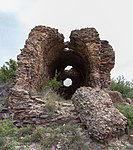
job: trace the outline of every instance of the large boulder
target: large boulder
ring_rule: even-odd
[[[75,108],[79,116],[81,121],[87,128],[88,132],[90,136],[91,137],[99,141],[103,142],[107,142],[113,138],[114,137],[118,137],[124,134],[127,126],[127,119],[114,107],[111,99],[109,95],[104,91],[98,88],[84,87],[82,87],[78,89],[77,90],[72,97]]]

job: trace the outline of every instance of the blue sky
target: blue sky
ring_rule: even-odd
[[[27,33],[24,33],[24,29],[23,25],[19,21],[15,15],[16,14],[5,12],[0,12],[0,57],[1,55],[0,61],[0,65],[4,64],[3,63],[11,58],[16,59],[16,55],[18,54],[18,50],[23,47],[25,35]]]
[[[44,25],[52,27],[59,29],[59,32],[63,33],[68,41],[70,33],[70,31],[74,29],[78,29],[88,27],[95,27],[98,31],[100,35],[100,38],[104,40],[108,40],[113,47],[115,51],[116,55],[116,63],[114,68],[111,73],[112,77],[116,77],[120,75],[123,75],[129,80],[133,79],[133,57],[132,59],[133,53],[133,43],[132,45],[133,25],[132,17],[133,11],[133,0],[0,0],[0,65],[1,67],[6,60],[7,62],[10,57],[16,59],[16,56],[20,53],[20,49],[24,47],[25,40],[26,40],[31,29],[37,25]]]

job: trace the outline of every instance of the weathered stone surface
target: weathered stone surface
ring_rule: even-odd
[[[112,47],[109,43],[108,41],[102,40],[101,39],[101,43],[100,56],[100,79],[101,87],[104,88],[109,88],[110,80],[110,73],[113,67],[114,67],[115,59],[115,52],[114,52]]]
[[[85,87],[81,87],[76,91],[72,98],[76,111],[77,111],[82,123],[87,127],[89,135],[97,140],[104,142],[109,140],[113,138],[114,137],[118,137],[126,132],[125,131],[127,125],[127,121],[125,117],[114,107],[111,99],[109,95],[104,91],[98,88]]]
[[[7,107],[8,100],[9,88],[10,88],[9,85],[0,84],[0,108],[3,107],[1,108],[6,107]]]
[[[121,104],[125,102],[125,100],[123,98],[121,93],[117,91],[107,91],[107,92],[110,96],[112,100],[113,103],[116,104]]]
[[[28,118],[37,117],[43,112],[43,108],[45,104],[45,102],[40,99],[40,100],[36,97],[32,98],[27,90],[21,89],[19,88],[15,89],[17,88],[12,88],[10,91],[9,103],[11,99],[12,101],[12,105],[8,105],[10,106],[9,108],[10,112],[13,116],[13,117],[21,120],[24,119]]]
[[[1,84],[0,85],[0,96],[2,96],[7,97],[8,95],[9,87],[7,85]]]
[[[100,70],[99,66],[100,62],[100,55],[101,43],[98,32],[97,32],[95,28],[84,28],[86,29],[76,30],[72,31],[70,37],[70,48],[74,50],[83,58],[84,62],[84,67],[86,71],[85,74],[86,78],[85,76],[86,81],[85,85],[93,87],[100,86]]]
[[[125,99],[126,103],[133,105],[131,104],[133,104],[133,100],[131,98],[127,98]]]
[[[53,68],[52,65],[54,66],[54,63],[59,56],[64,47],[63,41],[64,43],[64,38],[62,34],[58,33],[58,30],[57,30],[53,28],[42,26],[38,26],[33,29],[32,29],[26,42],[23,49],[22,48],[21,53],[22,54],[18,55],[18,62],[17,60],[18,65],[18,69],[16,73],[15,87],[18,86],[24,89],[35,89],[40,85],[41,85],[44,79],[44,77],[52,77],[54,72],[56,68]]]
[[[133,134],[131,134],[130,136],[129,134],[128,140],[130,144],[133,144]]]

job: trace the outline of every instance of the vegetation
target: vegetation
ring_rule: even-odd
[[[61,87],[62,87],[62,82],[57,80],[57,79],[56,75],[55,77],[50,79],[51,78],[45,78],[43,85],[39,88],[42,90],[44,90],[46,88],[50,88],[56,91]]]
[[[11,121],[9,120],[0,120],[0,150],[14,150],[21,149],[26,150],[32,143],[39,144],[41,150],[42,149],[53,149],[60,148],[64,150],[88,150],[89,144],[88,140],[86,137],[85,132],[82,131],[82,127],[81,129],[78,124],[73,124],[72,121],[70,122],[58,124],[56,122],[52,123],[52,122],[46,127],[45,128],[41,126],[33,126],[29,125],[25,127],[19,128],[15,127]],[[53,79],[47,78],[43,84],[40,88],[41,93],[43,93],[43,98],[45,102],[44,110],[48,116],[49,117],[55,117],[53,116],[58,113],[55,112],[62,110],[61,105],[62,98],[55,92],[57,91],[63,86],[61,82],[57,80],[57,74]],[[123,76],[119,76],[118,78],[114,79],[112,79],[110,88],[114,91],[119,91],[122,95],[125,98],[130,97],[128,98],[133,98],[133,83],[126,80]],[[17,66],[16,61],[10,59],[8,63],[7,61],[0,69],[0,83],[3,83],[10,84],[17,68]],[[133,130],[133,106],[129,105],[117,105],[118,110],[127,118],[129,127]],[[4,99],[1,95],[0,100],[0,101]]]
[[[82,150],[80,149],[88,150],[88,145],[87,141],[88,141],[83,133],[81,128],[80,128],[76,125],[71,123],[63,124],[64,125],[51,124],[51,126],[47,127],[39,127],[41,126],[35,127],[30,126],[19,128],[15,127],[12,123],[11,121],[7,120],[0,122],[0,149],[3,150],[16,150],[17,145],[19,148],[25,145],[27,147],[33,143],[37,143],[40,145],[41,149],[45,149],[55,147],[53,148],[59,147],[64,150],[78,150],[76,149]]]
[[[40,94],[45,103],[44,110],[47,114],[48,113],[49,116],[56,114],[54,113],[61,109],[60,102],[60,101],[64,100],[57,92],[57,91],[62,85],[60,81],[57,81],[56,77],[52,78],[54,79],[45,78],[43,85],[42,84],[40,88],[39,86],[38,93],[39,94]]]
[[[116,106],[119,111],[127,118],[129,127],[132,128],[133,128],[133,106],[131,105],[121,105],[123,104],[119,105]]]
[[[38,91],[42,91],[40,92],[44,91],[49,88],[50,89],[55,90],[53,91],[58,91],[63,85],[61,81],[57,80],[58,76],[58,75],[56,72],[54,78],[45,78],[43,83],[38,89]]]
[[[0,69],[0,82],[3,83],[10,84],[12,81],[12,79],[14,75],[17,68],[17,64],[15,60],[11,59],[10,58],[9,62],[5,62],[5,63]]]
[[[117,77],[116,79],[112,79],[110,87],[112,91],[119,91],[122,95],[124,98],[131,98],[132,100],[133,96],[133,82],[128,81],[122,76]]]
[[[47,112],[49,116],[51,116],[55,114],[55,112],[58,112],[56,111],[61,110],[61,106],[60,103],[63,99],[63,98],[50,88],[45,88],[45,90],[43,90],[43,100],[45,101],[44,112]]]
[[[17,140],[16,136],[18,129],[15,127],[13,125],[10,121],[6,120],[2,121],[0,121],[0,149],[3,150],[15,150],[15,146],[17,145]]]
[[[62,88],[62,84],[60,80],[59,82],[56,77],[56,76],[52,79],[46,79],[46,86],[48,86],[54,90],[58,90],[61,86]]]
[[[112,79],[111,84],[110,86],[111,90],[120,92],[124,98],[129,98],[133,99],[133,82],[128,81],[122,76],[117,77],[116,79]],[[126,105],[120,104],[116,106],[119,111],[127,118],[129,127],[132,128],[133,128],[133,106],[131,105]]]

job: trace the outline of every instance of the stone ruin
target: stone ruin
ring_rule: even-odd
[[[70,99],[74,93],[73,99],[77,99],[74,102],[73,100],[76,110],[82,110],[77,112],[81,120],[87,127],[90,134],[94,137],[99,140],[96,136],[100,137],[100,133],[104,140],[111,134],[116,134],[121,131],[123,134],[127,123],[125,117],[118,112],[114,107],[110,98],[108,94],[102,97],[102,95],[96,102],[95,99],[96,99],[94,95],[97,95],[95,90],[92,93],[92,99],[91,95],[83,96],[84,92],[80,93],[76,94],[76,93],[80,87],[85,88],[89,94],[89,89],[98,89],[101,91],[109,89],[110,79],[110,70],[114,67],[115,59],[115,54],[109,42],[104,40],[100,40],[99,35],[95,28],[86,28],[78,30],[73,30],[70,35],[70,42],[64,42],[64,38],[63,34],[60,34],[57,29],[52,28],[43,26],[37,26],[33,29],[32,29],[27,40],[26,41],[23,49],[21,49],[21,54],[17,58],[18,68],[15,77],[14,82],[10,90],[9,99],[9,109],[11,114],[16,118],[22,120],[28,118],[39,117],[39,115],[43,113],[43,108],[44,102],[38,96],[33,96],[29,93],[36,93],[39,86],[43,85],[45,78],[54,78],[55,74],[57,74],[57,80],[62,82],[69,77],[72,81],[72,85],[68,87],[64,85],[59,90],[60,95],[67,99]],[[111,113],[115,112],[114,115],[108,115],[103,127],[106,131],[102,134],[102,128],[99,128],[99,123],[103,124],[102,123],[102,119],[96,122],[99,112],[102,111],[102,115]],[[93,118],[91,120],[88,116],[90,113],[93,107],[98,110],[95,115],[89,115]],[[100,129],[96,133],[94,128],[90,131],[92,126],[94,126],[94,124],[98,124],[95,127]],[[69,70],[65,70],[67,66],[73,67]],[[92,102],[96,103],[90,109]],[[99,109],[104,105],[102,110]],[[105,124],[110,121],[109,125]],[[78,101],[77,95],[80,97]],[[82,109],[80,107],[86,105]],[[115,122],[119,119],[118,123]],[[100,104],[100,99],[101,101],[102,104]]]

